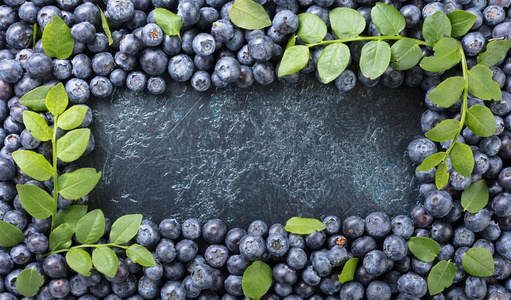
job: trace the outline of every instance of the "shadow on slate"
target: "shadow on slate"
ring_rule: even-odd
[[[115,218],[127,213],[141,213],[156,222],[166,218],[176,218],[181,221],[193,217],[203,222],[212,218],[221,218],[231,227],[247,227],[252,220],[261,219],[269,223],[285,223],[288,218],[295,216],[321,218],[332,213],[342,218],[354,214],[363,216],[372,211],[381,210],[392,216],[409,212],[418,201],[418,183],[414,176],[414,168],[406,155],[407,144],[414,138],[422,135],[420,128],[420,116],[424,110],[422,90],[409,88],[389,89],[379,85],[371,90],[360,86],[347,93],[340,93],[333,85],[325,86],[308,77],[294,86],[275,84],[268,86],[256,85],[247,89],[230,88],[202,93],[194,91],[188,84],[170,82],[165,96],[154,96],[147,93],[134,93],[121,88],[109,99],[93,99],[89,101],[94,113],[94,122],[92,128],[96,143],[95,151],[82,161],[84,165],[94,167],[104,173],[102,179],[91,195],[90,207],[103,209],[108,217]]]

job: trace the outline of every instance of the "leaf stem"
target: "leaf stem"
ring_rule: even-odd
[[[60,253],[69,251],[74,249],[89,248],[108,247],[115,247],[125,249],[126,249],[130,246],[126,246],[118,245],[114,243],[110,243],[108,244],[86,244],[74,246],[69,248],[52,251],[43,255],[43,256]]]
[[[57,126],[58,116],[54,116],[54,124],[52,140],[52,153],[53,163],[52,168],[53,166],[53,177],[54,191],[53,189],[54,195],[54,208],[51,215],[52,219],[51,226],[51,230],[50,232],[54,230],[55,226],[57,210],[58,202],[58,196],[59,194],[57,180],[58,180],[57,161]]]
[[[433,47],[435,45],[434,44],[424,41],[401,36],[356,36],[358,37],[341,39],[323,41],[316,43],[311,44],[307,44],[307,47],[312,47],[316,46],[323,45],[338,43],[343,43],[356,41],[373,40],[397,40],[408,39],[414,41],[417,45],[421,45]]]

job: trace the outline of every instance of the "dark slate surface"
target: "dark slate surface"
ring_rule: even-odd
[[[343,217],[353,214],[363,215],[376,210],[382,210],[392,215],[407,213],[418,200],[418,183],[413,175],[414,168],[405,155],[406,148],[411,139],[420,135],[420,115],[425,109],[422,104],[423,92],[419,89],[401,88],[392,90],[381,86],[368,89],[359,86],[349,93],[340,93],[332,86],[325,86],[309,78],[292,87],[275,84],[244,89],[231,88],[205,93],[197,93],[187,84],[171,83],[165,96],[153,96],[149,94],[135,94],[124,89],[117,91],[111,99],[92,99],[89,103],[93,109],[95,118],[92,130],[96,140],[96,150],[83,163],[103,171],[103,178],[91,197],[91,206],[104,208],[107,216],[114,218],[126,213],[142,213],[157,222],[165,218],[174,217],[180,220],[195,217],[203,221],[213,218],[221,218],[231,226],[247,226],[252,220],[262,219],[268,222],[285,222],[289,217],[296,216],[321,218],[331,213]]]

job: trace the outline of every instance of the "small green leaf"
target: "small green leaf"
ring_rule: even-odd
[[[451,286],[455,277],[457,269],[455,264],[445,260],[442,260],[435,265],[431,270],[428,276],[427,282],[430,295],[435,295],[440,293],[446,288]]]
[[[181,16],[179,16],[166,9],[162,8],[156,8],[154,11],[154,18],[157,25],[161,28],[163,32],[170,36],[180,36],[180,32],[182,27],[183,22]]]
[[[465,81],[463,77],[458,76],[454,76],[448,78],[441,83],[427,96],[429,100],[438,105],[447,108],[453,105],[457,101],[458,101],[463,91]]]
[[[448,171],[448,167],[445,162],[441,164],[440,164],[435,174],[435,183],[438,190],[440,190],[448,183],[449,175]]]
[[[452,165],[456,171],[457,171],[463,176],[467,178],[471,176],[473,170],[474,164],[473,153],[471,149],[468,145],[461,143],[456,142],[450,154]]]
[[[310,13],[303,13],[299,14],[298,13],[299,25],[297,32],[298,36],[304,41],[309,44],[316,43],[320,42],[325,36],[327,32],[327,28],[325,24],[322,19],[315,15]]]
[[[48,180],[52,175],[53,169],[51,165],[44,156],[38,153],[32,151],[26,150],[19,150],[12,153],[12,157],[21,170],[31,177],[37,180],[42,181]]]
[[[285,226],[285,230],[292,233],[297,234],[311,234],[317,231],[321,231],[326,228],[324,224],[320,221],[316,219],[305,218],[295,217],[291,217],[287,222]]]
[[[335,43],[331,44],[324,48],[318,60],[317,68],[322,82],[326,84],[330,83],[334,80],[344,71],[347,66],[349,62],[350,56],[350,50],[345,44],[341,43]]]
[[[465,35],[472,27],[476,23],[477,18],[474,14],[461,10],[456,10],[451,12],[447,16],[451,22],[452,30],[451,35],[454,37],[460,37]]]
[[[105,219],[103,213],[100,209],[95,209],[84,216],[77,222],[76,229],[76,238],[80,243],[85,244],[91,244],[97,242],[103,235],[105,231]]]
[[[151,267],[156,265],[156,263],[153,256],[149,250],[148,250],[144,247],[138,244],[134,244],[130,246],[126,249],[126,254],[131,261],[139,264],[146,267]]]
[[[481,180],[474,182],[466,189],[462,192],[461,203],[462,207],[467,211],[474,214],[478,212],[487,205],[489,198],[489,193],[487,185],[485,180],[481,178]]]
[[[391,51],[390,47],[386,42],[382,41],[371,41],[363,46],[361,51],[360,66],[362,72],[364,76],[372,80],[376,79],[384,73],[388,66],[391,58]]]
[[[474,96],[483,100],[501,100],[502,94],[499,84],[493,80],[493,73],[488,67],[484,65],[478,64],[468,71],[468,86],[469,90]]]
[[[466,124],[472,132],[482,137],[487,137],[491,136],[495,133],[496,129],[496,121],[495,117],[489,108],[485,106],[481,105],[474,105],[467,111]]]
[[[297,35],[296,34],[294,31],[290,36],[286,45],[285,50],[289,49],[291,47],[295,46],[296,40]]]
[[[340,283],[343,284],[346,282],[351,281],[353,280],[357,265],[360,259],[356,258],[351,258],[353,259],[348,260],[344,266],[341,273],[338,278]]]
[[[371,9],[371,18],[374,24],[381,34],[391,36],[398,35],[405,28],[406,22],[404,18],[397,9],[389,5],[380,2],[376,2],[375,6]]]
[[[71,30],[59,16],[54,16],[44,29],[42,37],[42,43],[45,54],[51,57],[56,57],[60,59],[67,59],[72,53],[74,46],[74,40],[71,34]]]
[[[47,85],[45,85],[36,88],[27,93],[20,98],[19,103],[35,111],[46,111],[47,109],[45,102],[47,95],[52,87]]]
[[[86,116],[88,109],[86,106],[80,105],[74,105],[68,109],[58,118],[58,122],[57,126],[65,130],[71,130],[81,125],[83,121]]]
[[[23,122],[25,125],[27,130],[29,130],[32,136],[40,141],[46,141],[51,140],[53,134],[53,130],[49,127],[44,119],[39,114],[32,111],[23,111]]]
[[[420,65],[424,70],[432,72],[441,72],[450,69],[459,63],[461,59],[460,43],[456,40],[450,37],[446,37],[437,42],[433,48],[434,52],[434,56],[430,57],[424,57],[421,62]]]
[[[143,215],[139,214],[133,214],[131,215],[125,215],[118,218],[112,225],[110,233],[110,239],[112,243],[119,245],[125,244],[135,237],[138,232],[140,225],[142,221]]]
[[[32,49],[35,49],[35,46],[37,42],[38,29],[37,28],[37,23],[34,23],[33,28],[33,42]]]
[[[292,74],[299,71],[304,67],[305,67],[309,60],[309,47],[301,45],[292,46],[285,50],[282,60],[279,67],[278,74],[279,77],[287,75]]]
[[[430,238],[424,237],[411,237],[407,242],[408,247],[414,256],[418,259],[425,262],[431,262],[436,258],[440,251],[440,245],[434,240]]]
[[[435,167],[442,162],[445,157],[446,153],[447,152],[438,152],[426,158],[416,170],[418,172],[426,171],[431,169]]]
[[[19,197],[23,206],[28,213],[35,218],[41,220],[45,219],[52,215],[53,211],[55,210],[56,204],[53,198],[44,190],[38,187],[33,185],[26,185],[16,185]]]
[[[487,249],[479,247],[475,247],[468,250],[465,254],[463,258],[462,263],[463,267],[467,273],[473,276],[481,277],[485,277],[493,275],[495,271],[494,261],[491,253]]]
[[[110,28],[109,27],[108,22],[100,6],[99,5],[97,6],[100,12],[101,18],[102,27],[108,39],[109,45],[111,45],[113,44],[113,40],[111,34]]]
[[[423,27],[423,31],[424,41],[434,44],[443,38],[451,35],[451,24],[449,18],[443,12],[439,10],[432,15],[428,17],[424,20]]]
[[[59,115],[64,112],[68,104],[68,96],[62,83],[59,83],[48,92],[45,103],[47,108],[54,116]]]
[[[95,168],[81,168],[69,173],[65,173],[58,178],[58,186],[60,195],[65,199],[70,200],[75,200],[80,198],[88,194],[96,185],[101,177],[101,172],[96,172]]]
[[[452,139],[457,133],[460,129],[460,124],[458,120],[452,119],[446,119],[433,128],[424,134],[426,137],[433,141],[438,142],[446,141]]]
[[[16,280],[16,290],[21,294],[26,297],[34,297],[38,292],[40,288],[44,283],[44,277],[37,271],[31,268],[23,270],[17,277]]]
[[[104,274],[109,277],[113,277],[116,275],[118,267],[118,258],[116,254],[113,250],[106,246],[102,247],[101,246],[94,249],[92,253],[92,261],[95,268],[100,272]]]
[[[80,129],[72,130],[65,134],[64,136],[57,140],[57,157],[65,162],[71,162],[79,158],[85,151],[87,147],[89,141],[90,135],[90,128],[82,128]]]
[[[229,16],[233,24],[241,28],[246,29],[253,30],[260,29],[273,25],[266,11],[261,4],[258,3],[251,0],[236,0],[229,11]]]
[[[409,69],[418,64],[422,57],[422,51],[418,45],[413,41],[409,39],[402,39],[394,43],[391,48],[391,57],[392,67],[396,70],[405,70]]]
[[[359,36],[360,33],[362,33],[366,26],[366,22],[363,16],[356,10],[350,8],[344,7],[335,8],[329,12],[329,16],[331,24],[331,27],[339,39],[353,38]]]
[[[20,243],[24,240],[24,235],[22,231],[14,225],[11,224],[4,221],[0,220],[0,245],[4,246],[5,247],[12,247],[19,244]]]
[[[242,278],[242,285],[243,293],[247,298],[251,299],[258,300],[265,295],[268,291],[272,283],[272,269],[265,263],[259,260],[252,263],[245,271]]]
[[[49,248],[53,251],[62,249],[66,249],[70,247],[72,243],[72,239],[74,232],[68,223],[64,223],[56,228],[50,233],[49,242]]]
[[[87,212],[88,207],[84,205],[73,205],[56,214],[56,219],[55,226],[58,226],[65,223],[69,224],[69,225],[74,232],[77,223],[80,218],[84,216]]]
[[[511,47],[511,40],[495,40],[497,41],[492,41],[487,44],[485,52],[479,54],[477,58],[477,62],[488,67],[492,67],[499,61],[504,58]]]
[[[83,275],[87,277],[91,275],[90,271],[92,268],[92,261],[90,255],[85,250],[79,249],[72,249],[68,251],[65,257],[67,263],[69,267],[78,273]]]

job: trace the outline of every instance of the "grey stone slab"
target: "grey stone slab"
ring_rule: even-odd
[[[141,213],[157,222],[169,216],[181,220],[192,217],[202,220],[221,218],[231,226],[246,226],[255,219],[282,223],[292,216],[321,218],[331,213],[342,217],[354,214],[363,216],[372,211],[380,210],[395,215],[409,212],[412,206],[418,202],[418,183],[414,176],[414,167],[406,156],[406,147],[411,140],[420,135],[420,116],[424,110],[422,90],[406,88],[390,89],[380,86],[370,89],[359,86],[349,93],[341,93],[331,85],[325,86],[309,78],[301,80],[296,86],[286,86],[276,83],[269,86],[256,86],[246,89],[231,88],[203,93],[195,92],[188,84],[171,83],[165,96],[155,96],[145,93],[133,93],[124,89],[119,90],[109,99],[93,99],[89,101],[95,117],[92,129],[96,142],[96,150],[83,163],[103,171],[103,177],[91,197],[91,207],[99,207],[105,210],[107,216],[114,218],[126,213]]]

